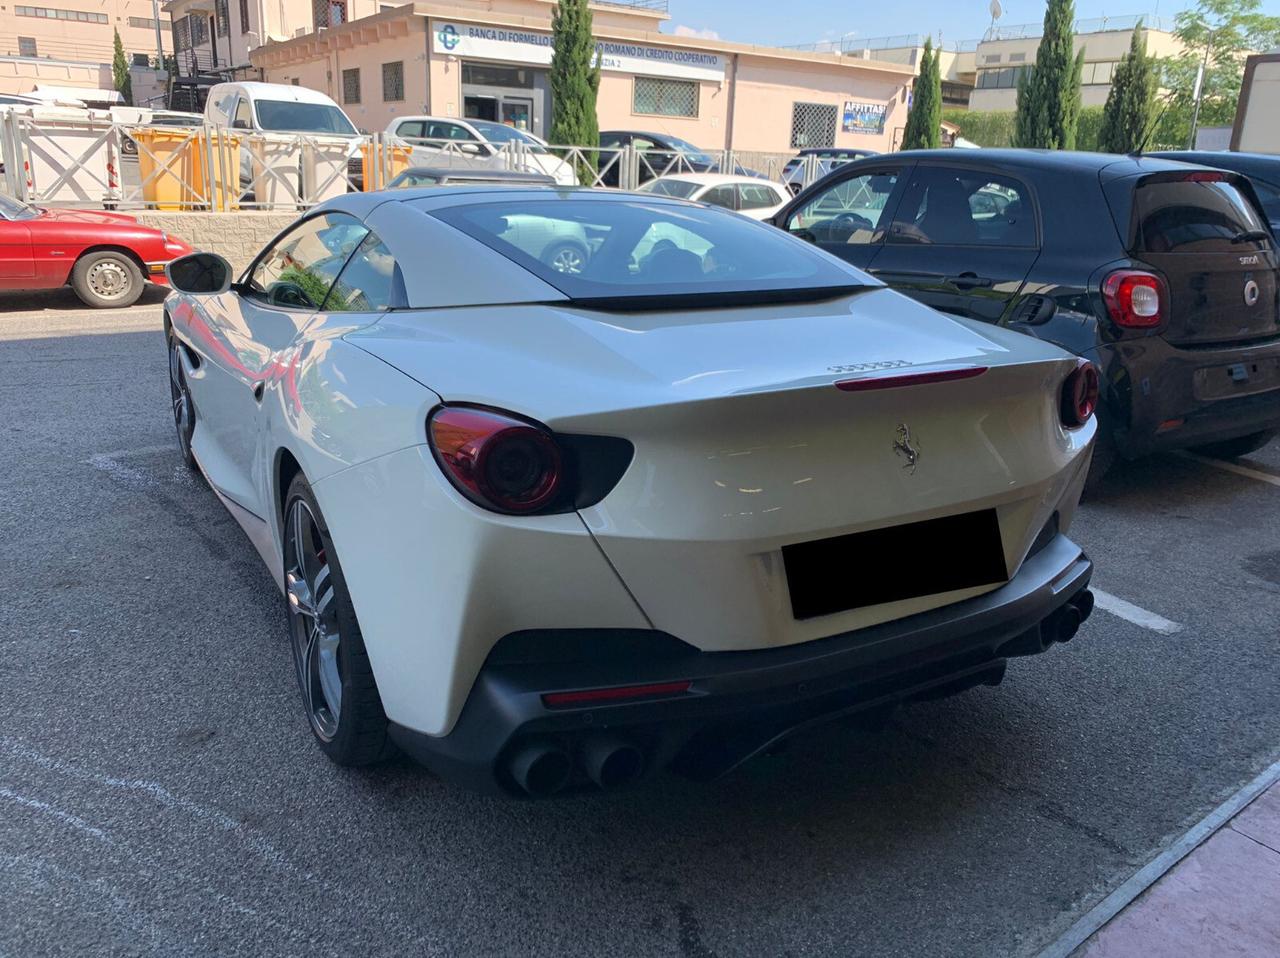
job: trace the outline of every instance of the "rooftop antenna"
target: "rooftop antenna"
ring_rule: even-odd
[[[988,39],[995,39],[997,31],[996,25],[1003,13],[1003,9],[1000,0],[990,0],[989,9],[991,17],[991,22],[988,32]]]

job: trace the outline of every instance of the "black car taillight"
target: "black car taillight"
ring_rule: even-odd
[[[1099,378],[1096,368],[1087,360],[1078,358],[1076,368],[1071,372],[1063,383],[1060,406],[1061,420],[1064,426],[1074,428],[1084,425],[1095,412],[1099,395]]]
[[[1159,327],[1163,323],[1168,307],[1168,293],[1163,280],[1155,274],[1138,270],[1119,270],[1108,275],[1102,284],[1102,292],[1111,320],[1121,328],[1148,329]]]
[[[472,502],[488,510],[513,515],[554,514],[584,508],[600,501],[617,483],[629,465],[634,451],[630,442],[621,438],[577,435],[558,436],[540,424],[498,409],[467,406],[440,406],[429,416],[427,434],[436,460],[453,486]]]

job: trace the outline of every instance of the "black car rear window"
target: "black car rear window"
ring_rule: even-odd
[[[1265,247],[1270,240],[1263,238],[1269,230],[1252,203],[1232,182],[1218,180],[1182,179],[1149,181],[1139,186],[1135,198],[1136,239],[1139,251],[1153,253],[1187,253],[1224,252]]]

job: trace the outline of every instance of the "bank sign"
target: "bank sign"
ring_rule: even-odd
[[[550,34],[513,29],[432,20],[433,52],[468,58],[546,65],[552,60],[552,38]],[[722,82],[725,75],[724,56],[690,49],[655,47],[610,40],[599,40],[596,45],[603,70],[626,73]]]

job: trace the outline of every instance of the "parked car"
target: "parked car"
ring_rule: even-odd
[[[782,178],[794,196],[805,186],[806,177],[812,182],[825,176],[841,165],[855,160],[879,155],[876,151],[854,148],[824,148],[802,148],[798,155],[787,162],[783,170]],[[813,175],[809,176],[811,168]]]
[[[483,170],[425,167],[414,167],[402,171],[387,186],[388,190],[429,186],[473,186],[482,184],[527,186],[542,185],[557,185],[555,179],[547,174],[498,170]]]
[[[300,133],[354,140],[360,137],[356,127],[337,104],[324,94],[303,86],[256,82],[219,83],[209,90],[204,115],[205,121],[212,126],[257,133]],[[240,149],[240,185],[246,199],[251,199],[256,170],[251,149]],[[361,188],[362,164],[359,155],[348,159],[348,174],[357,189]],[[300,183],[294,187],[300,196]]]
[[[763,220],[773,216],[792,196],[785,186],[757,178],[710,173],[691,173],[665,176],[650,180],[639,187],[638,191],[678,197],[732,210],[755,219]]]
[[[390,123],[385,131],[388,136],[413,147],[416,160],[424,153],[446,155],[448,163],[465,167],[504,168],[510,160],[499,153],[504,144],[515,142],[520,144],[519,160],[528,172],[548,174],[561,185],[577,185],[578,181],[571,165],[548,151],[546,143],[534,135],[507,125],[490,121],[422,116],[398,117]],[[439,167],[446,164],[432,157],[431,162]]]
[[[1068,349],[1098,366],[1103,389],[1093,480],[1100,479],[1117,457],[1132,458],[1159,450],[1196,448],[1215,456],[1239,456],[1260,447],[1280,428],[1280,348],[1276,248],[1253,190],[1240,174],[1196,168],[1168,160],[1070,152],[941,150],[901,153],[849,163],[803,192],[774,218],[775,223],[936,309],[1018,330]]]
[[[1166,151],[1146,154],[1153,157],[1191,163],[1236,172],[1248,177],[1261,203],[1269,224],[1274,232],[1280,235],[1280,156],[1253,153],[1198,151]]]
[[[100,211],[65,209],[41,209],[0,193],[0,289],[15,290],[56,288],[70,284],[80,299],[89,307],[127,307],[139,299],[147,282],[166,284],[165,266],[174,259],[193,252],[185,241],[141,224],[130,216]]]
[[[304,713],[322,752],[345,766],[378,761],[396,745],[446,777],[494,791],[547,796],[573,781],[613,788],[670,763],[702,777],[721,773],[786,735],[859,710],[1001,681],[1007,660],[1070,638],[1091,609],[1091,562],[1067,536],[1090,455],[1097,381],[1093,366],[1034,338],[937,314],[774,229],[722,210],[662,196],[539,187],[526,190],[428,189],[344,195],[322,204],[266,247],[237,284],[225,259],[201,252],[169,266],[177,294],[164,304],[174,416],[182,457],[204,473],[284,591]],[[601,244],[581,273],[559,272],[540,256],[541,236],[590,227]],[[511,235],[511,216],[542,226]]]
[[[639,167],[637,183],[642,184],[658,176],[685,173],[722,173],[718,158],[686,141],[668,134],[616,130],[601,132],[598,168],[602,185],[616,187],[620,185],[620,150],[630,146],[637,150]],[[732,174],[759,177],[764,175],[735,162]]]

